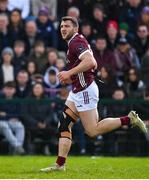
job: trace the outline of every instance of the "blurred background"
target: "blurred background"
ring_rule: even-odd
[[[0,0],[0,154],[5,155],[32,155],[36,154],[47,155],[54,155],[57,153],[58,135],[57,125],[59,120],[59,116],[63,109],[65,101],[71,88],[70,85],[61,85],[57,77],[58,72],[66,69],[66,58],[67,44],[61,38],[59,28],[61,17],[67,15],[75,17],[78,19],[80,26],[79,32],[84,35],[92,47],[93,53],[98,65],[95,75],[97,84],[99,88],[99,93],[100,99],[98,108],[100,115],[100,119],[110,116],[116,117],[126,115],[131,109],[136,110],[149,129],[149,27],[149,0],[81,0],[19,0]],[[73,142],[71,154],[76,155],[132,156],[149,156],[149,130],[146,137],[136,129],[127,126],[107,134],[100,136],[94,139],[87,137],[80,121],[73,126]],[[104,80],[104,83],[100,83],[98,79]]]

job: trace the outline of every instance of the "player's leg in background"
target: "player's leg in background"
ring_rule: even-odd
[[[122,126],[123,125],[128,125],[130,122],[130,120],[128,116],[123,117],[119,118],[106,118],[100,121],[99,122],[98,112],[96,108],[91,110],[80,112],[79,111],[79,115],[81,119],[81,120],[86,132],[89,136],[94,137],[100,134],[103,134],[109,132]]]

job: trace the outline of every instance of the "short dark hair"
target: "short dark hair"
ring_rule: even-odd
[[[46,47],[45,46],[45,44],[43,40],[36,40],[34,44],[34,48],[40,46]]]
[[[56,71],[54,69],[50,69],[52,70],[49,70],[48,74],[51,75],[55,75],[56,77]]]
[[[14,47],[17,46],[21,46],[25,47],[25,42],[22,40],[16,40],[14,43]]]
[[[67,20],[71,21],[74,27],[79,27],[79,25],[78,20],[74,17],[69,16],[66,16],[62,17],[61,21],[69,21]]]
[[[3,85],[4,89],[5,87],[12,88],[16,88],[16,83],[13,81],[9,81],[7,82]]]
[[[106,36],[103,34],[99,34],[101,35],[98,35],[95,37],[96,41],[99,40],[106,40],[107,42]]]

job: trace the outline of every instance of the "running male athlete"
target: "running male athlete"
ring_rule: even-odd
[[[82,35],[78,34],[78,27],[79,29],[78,21],[72,17],[67,16],[63,17],[60,26],[61,34],[63,39],[67,41],[68,45],[67,58],[67,71],[63,71],[58,74],[58,77],[61,83],[65,84],[66,83],[72,83],[72,91],[70,91],[69,95],[66,101],[66,104],[59,123],[59,145],[58,156],[55,164],[49,167],[41,169],[41,171],[45,172],[59,170],[65,170],[65,162],[71,147],[71,142],[72,136],[71,129],[73,125],[77,120],[79,116],[84,127],[85,131],[90,137],[94,137],[100,134],[104,134],[113,130],[119,128],[124,125],[130,125],[138,127],[143,133],[146,133],[146,128],[144,123],[134,111],[132,111],[126,116],[118,118],[107,118],[100,121],[99,120],[97,108],[98,100],[98,88],[94,80],[94,71],[97,66],[96,62],[93,56],[92,49],[91,51],[90,46],[87,41]]]

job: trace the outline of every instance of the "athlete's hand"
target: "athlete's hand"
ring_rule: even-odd
[[[70,71],[60,71],[62,72],[58,73],[58,77],[60,82],[63,84],[68,84],[72,83],[71,76],[69,72]]]

